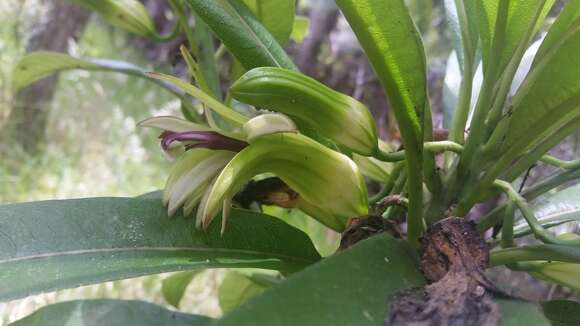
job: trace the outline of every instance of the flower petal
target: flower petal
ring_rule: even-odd
[[[178,208],[182,206],[189,196],[193,195],[198,190],[200,185],[209,180],[217,174],[229,161],[233,157],[233,153],[222,151],[215,152],[215,154],[197,165],[190,171],[177,181],[172,188],[172,192],[169,201],[168,206],[169,216],[173,215]]]
[[[231,198],[249,180],[257,174],[269,172],[274,173],[309,203],[315,203],[324,211],[335,216],[340,220],[345,222],[350,218],[368,214],[367,192],[365,183],[355,163],[345,155],[331,150],[303,135],[291,133],[278,133],[261,136],[253,140],[252,144],[237,154],[223,170],[218,177],[208,199],[203,215],[203,226],[206,228],[220,209],[224,200]]]
[[[268,113],[250,119],[243,127],[243,129],[247,136],[247,141],[250,142],[255,138],[263,135],[282,132],[297,132],[297,127],[293,121],[285,115],[277,113]]]
[[[171,195],[173,185],[185,174],[196,166],[200,162],[206,159],[211,155],[212,151],[207,149],[198,149],[196,150],[188,151],[176,161],[172,167],[164,189],[163,200],[164,205],[168,204],[170,195]]]

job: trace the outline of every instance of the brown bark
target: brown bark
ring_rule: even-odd
[[[14,98],[11,113],[7,121],[5,131],[16,143],[21,145],[23,149],[30,153],[37,151],[44,138],[50,107],[57,85],[58,76],[54,75],[34,83],[18,92]],[[47,20],[35,25],[27,45],[27,52],[43,50],[47,51],[66,52],[68,46],[68,42],[71,38],[78,39],[88,21],[90,12],[64,0],[52,0]]]
[[[482,236],[476,231],[474,223],[458,218],[447,218],[435,224],[430,228],[422,239],[422,246],[421,269],[426,279],[430,284],[423,288],[417,289],[409,289],[398,292],[394,297],[390,306],[390,313],[385,321],[385,325],[412,325],[416,326],[471,325],[475,326],[484,325],[498,325],[500,317],[499,309],[492,299],[495,296],[510,297],[496,288],[486,277],[483,273],[489,262],[489,250]]]

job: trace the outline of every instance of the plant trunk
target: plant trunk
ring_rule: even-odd
[[[43,142],[51,103],[55,93],[58,79],[57,74],[36,82],[18,92],[14,98],[11,113],[7,120],[5,131],[12,140],[23,148],[26,152],[31,153],[38,151],[39,145]],[[65,0],[52,0],[49,12],[46,21],[35,24],[32,31],[32,35],[28,42],[26,51],[30,52],[42,50],[48,51],[65,52],[68,46],[68,42],[71,38],[77,40],[89,20],[90,12]]]

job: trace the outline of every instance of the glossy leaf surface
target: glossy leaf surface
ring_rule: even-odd
[[[553,0],[532,1],[522,0],[482,0],[478,1],[474,1],[477,5],[465,7],[470,11],[475,11],[470,15],[477,17],[478,29],[480,37],[482,49],[482,56],[485,72],[488,65],[493,64],[496,68],[496,73],[501,73],[502,69],[506,66],[521,42],[528,43],[530,39],[538,30],[555,1]],[[506,3],[504,7],[502,1]],[[527,47],[526,43],[523,47]]]
[[[550,28],[536,56],[536,61],[538,61],[560,41],[569,30],[575,27],[580,21],[580,0],[571,0],[566,5],[553,24]]]
[[[400,289],[423,286],[425,281],[419,269],[414,251],[405,241],[395,239],[387,235],[379,235],[363,241],[348,249],[325,259],[319,263],[293,275],[279,285],[272,287],[216,322],[215,325],[260,325],[265,324],[275,326],[286,325],[381,325],[388,313],[388,307],[393,294]],[[497,300],[502,316],[500,325],[549,325],[535,304],[510,300]]]
[[[423,142],[422,134],[423,114],[426,98],[426,82],[425,77],[426,69],[424,52],[420,37],[415,27],[403,0],[338,0],[337,4],[347,19],[356,35],[387,92],[404,138],[410,138],[405,141]],[[413,147],[419,146],[415,143]]]
[[[562,37],[558,44],[542,57],[540,61],[535,62],[534,66],[514,97],[512,102],[513,108],[513,113],[509,118],[509,127],[503,147],[504,150],[514,149],[520,151],[530,144],[554,133],[564,125],[580,117],[580,66],[568,64],[577,57],[580,50],[580,25],[567,31],[566,35]],[[531,138],[529,135],[529,130],[538,130]],[[522,141],[522,137],[528,138]]]
[[[377,325],[381,324],[387,311],[388,300],[397,289],[423,285],[424,281],[413,255],[413,250],[403,241],[394,239],[384,234],[364,241],[345,251],[325,259],[318,264],[292,276],[277,286],[271,288],[215,323],[218,325],[244,325],[248,324],[261,325]]]
[[[187,0],[187,2],[222,41],[239,62],[248,70],[256,67],[265,66],[277,66],[297,70],[294,64],[277,41],[242,2],[235,0],[215,0],[211,1],[203,0]]]
[[[0,206],[0,288],[0,300],[9,300],[36,293],[143,275],[188,269],[224,267],[254,267],[295,271],[317,261],[320,257],[305,234],[272,217],[244,210],[233,210],[230,219],[230,224],[222,237],[217,223],[204,232],[194,228],[194,221],[179,216],[170,220],[159,199],[132,198],[92,198],[58,201],[48,201]]]

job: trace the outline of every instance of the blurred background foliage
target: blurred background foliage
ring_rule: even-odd
[[[1,0],[0,5],[0,154],[0,203],[99,196],[135,196],[162,188],[170,165],[161,153],[155,131],[136,129],[136,122],[154,115],[180,115],[180,103],[175,97],[146,80],[102,72],[68,71],[45,81],[41,92],[31,88],[27,93],[14,94],[11,82],[12,69],[27,51],[43,49],[64,52],[74,56],[112,59],[130,62],[146,69],[184,75],[184,64],[177,54],[181,39],[159,44],[129,35],[108,25],[96,16],[70,6],[65,0]],[[344,19],[340,15],[332,0],[300,0],[297,9],[301,15],[309,17],[309,29],[303,43],[290,42],[287,49],[301,70],[331,87],[361,100],[371,109],[377,121],[381,137],[395,143],[399,138],[387,100],[379,83]],[[162,280],[172,275],[166,274],[114,282],[45,294],[0,304],[0,324],[15,320],[46,304],[80,298],[109,298],[140,299],[171,306],[163,297]],[[443,126],[443,82],[451,46],[442,0],[406,0],[422,33],[428,57],[428,83],[435,127]],[[264,284],[241,273],[223,270],[213,270],[196,274],[180,303],[180,310],[216,317],[237,302],[263,290]],[[283,219],[308,233],[323,256],[329,255],[337,249],[339,237],[302,213],[276,207],[265,207],[265,212]],[[165,0],[144,0],[162,33],[171,30],[173,18]],[[577,135],[557,149],[559,157],[570,158],[580,151]],[[231,57],[225,56],[220,63],[220,71],[225,88],[232,65]],[[543,295],[553,293],[555,288],[542,287],[536,282],[531,291]],[[238,284],[238,291],[219,291],[222,284]],[[535,168],[530,179],[551,172]],[[556,7],[561,8],[562,0]]]

